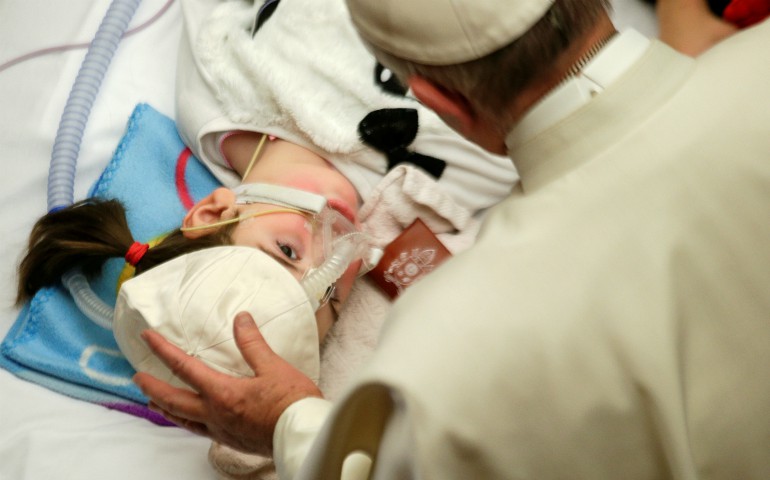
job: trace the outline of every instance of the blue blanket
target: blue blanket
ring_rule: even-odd
[[[120,352],[111,331],[92,322],[78,308],[67,291],[60,286],[41,289],[22,310],[0,347],[0,365],[21,378],[70,396],[147,418],[158,423],[164,423],[163,419],[145,408],[146,399],[130,379],[135,372]],[[199,161],[192,156],[180,139],[173,120],[161,114],[148,105],[142,103],[136,107],[129,120],[126,132],[108,166],[91,189],[89,196],[118,199],[126,206],[129,225],[136,240],[147,242],[179,226],[184,215],[191,204],[209,193],[220,184]],[[110,306],[115,304],[119,276],[125,267],[124,259],[114,259],[107,263],[101,276],[92,283],[93,291]]]

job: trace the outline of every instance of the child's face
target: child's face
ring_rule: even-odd
[[[356,190],[347,178],[322,157],[307,149],[287,141],[276,139],[265,144],[264,149],[253,168],[243,180],[243,183],[267,183],[300,189],[323,196],[327,199],[329,206],[337,210],[352,222],[357,222],[358,204],[358,196]]]
[[[358,227],[358,194],[349,180],[321,156],[301,146],[279,139],[267,141],[251,171],[246,168],[252,154],[255,138],[242,135],[234,135],[223,145],[229,152],[227,156],[239,174],[244,175],[242,183],[263,183],[291,187],[320,195],[326,198],[327,205]],[[309,268],[317,266],[317,257],[308,227],[308,218],[299,213],[273,213],[242,220],[234,228],[231,239],[234,245],[251,246],[263,250],[288,269],[297,279],[301,279]],[[223,219],[237,217],[259,210],[275,209],[275,205],[263,204],[236,205],[233,193],[227,189],[219,190],[194,207],[185,219],[185,226],[209,225]],[[316,312],[320,336],[321,340],[337,317],[337,311],[348,296],[360,264],[356,261],[337,282],[334,296]],[[245,140],[252,142],[244,152],[239,152],[236,143]],[[189,236],[198,235],[192,231]]]
[[[278,139],[266,143],[259,160],[243,182],[261,182],[282,185],[307,191],[324,196],[329,206],[339,212],[358,227],[358,195],[350,181],[322,157],[311,151],[292,143]],[[305,218],[296,214],[274,214],[255,218],[253,222],[244,222],[236,228],[233,238],[235,244],[256,244],[289,269],[299,279],[311,261],[309,257],[309,242]],[[361,262],[355,262],[337,282],[333,297],[315,313],[321,340],[337,318],[339,310],[349,295]]]
[[[234,245],[256,247],[263,251],[287,268],[296,278],[301,279],[307,271],[315,266],[317,254],[308,217],[302,213],[284,212],[251,217],[240,221],[233,231],[231,238]],[[268,204],[237,205],[237,216],[243,216],[257,212],[270,212],[278,207]]]
[[[283,212],[251,217],[241,221],[234,229],[231,238],[234,245],[247,246],[259,248],[285,267],[296,279],[301,280],[308,270],[319,265],[318,252],[319,245],[314,241],[308,218],[304,214]],[[337,281],[334,293],[330,300],[316,312],[319,332],[319,339],[323,339],[329,329],[337,318],[339,309],[348,297],[361,262],[357,261],[350,265],[341,278]],[[238,216],[275,209],[275,205],[265,204],[237,205]]]

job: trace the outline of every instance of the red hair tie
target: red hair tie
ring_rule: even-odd
[[[125,256],[125,259],[127,263],[134,267],[138,264],[149,249],[150,248],[149,244],[140,243],[135,241],[129,248]]]

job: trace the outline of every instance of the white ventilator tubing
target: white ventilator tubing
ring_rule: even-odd
[[[71,294],[76,305],[86,317],[98,325],[109,330],[112,326],[113,316],[114,310],[94,293],[90,286],[86,277],[78,269],[74,269],[62,275],[62,282]]]
[[[364,234],[357,232],[338,239],[333,247],[333,253],[323,264],[316,268],[311,270],[301,282],[304,289],[310,299],[313,310],[317,310],[329,287],[337,281],[355,259],[365,257],[369,249],[369,242]]]

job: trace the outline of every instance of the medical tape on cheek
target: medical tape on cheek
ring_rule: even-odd
[[[236,196],[236,202],[241,204],[264,203],[296,209],[315,214],[319,213],[323,210],[327,203],[326,198],[321,195],[289,187],[277,185],[258,183],[242,184],[232,189]]]
[[[299,210],[311,214],[305,227],[313,236],[314,242],[312,248],[313,256],[317,258],[313,261],[321,261],[330,255],[333,242],[335,236],[332,230],[332,225],[349,222],[337,212],[328,208],[326,198],[317,194],[294,188],[277,185],[260,183],[245,183],[232,189],[236,196],[236,203],[241,204],[265,203]]]

